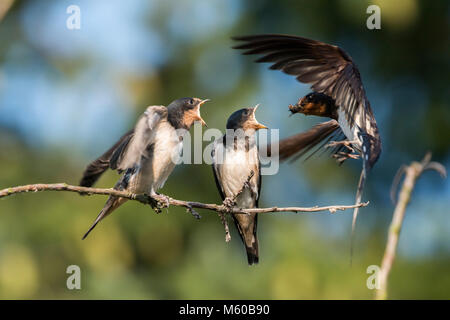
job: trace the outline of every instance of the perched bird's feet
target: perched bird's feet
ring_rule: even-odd
[[[223,204],[230,212],[231,210],[236,204],[236,203],[235,199],[228,197],[224,199]]]
[[[162,208],[168,208],[170,204],[170,197],[167,196],[162,194],[154,194],[150,196],[155,200],[154,203],[151,204],[152,208],[154,209],[156,213],[160,213]]]
[[[360,157],[360,155],[355,153],[349,153],[341,151],[333,155],[332,157],[336,159],[340,166],[345,160],[350,159],[359,159]]]

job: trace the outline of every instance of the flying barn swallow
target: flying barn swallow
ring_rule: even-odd
[[[240,208],[257,208],[260,195],[261,183],[261,176],[259,156],[255,136],[256,131],[267,127],[259,123],[254,116],[257,106],[253,108],[245,108],[234,112],[229,118],[226,125],[227,132],[223,137],[215,141],[212,152],[213,165],[213,171],[217,187],[223,200],[236,198],[236,206]],[[250,214],[233,214],[233,219],[242,241],[246,249],[249,266],[258,263],[259,259],[257,232],[257,213]],[[250,176],[249,184],[245,185]]]
[[[330,146],[336,147],[334,151],[341,162],[347,158],[357,158],[360,154],[363,159],[363,166],[356,196],[357,204],[361,201],[362,191],[367,174],[377,161],[381,152],[381,142],[377,124],[365,92],[359,71],[352,59],[345,51],[338,47],[318,41],[296,36],[268,34],[260,35],[237,37],[233,39],[244,42],[233,48],[246,50],[244,54],[259,54],[264,55],[255,62],[266,62],[273,63],[269,69],[280,70],[289,75],[294,75],[299,82],[310,84],[313,92],[299,100],[296,105],[289,108],[292,113],[302,113],[306,115],[315,115],[335,119],[315,127],[306,134],[310,142],[305,144],[305,134],[296,135],[300,145],[295,146],[295,138],[291,137],[289,141],[290,148],[280,142],[280,157],[287,157],[311,147],[332,135],[345,134],[346,141],[331,142]],[[352,234],[355,226],[358,208],[353,213]],[[282,148],[286,154],[281,154]],[[350,153],[356,151],[356,155]]]
[[[199,121],[204,125],[206,125],[200,114],[200,106],[207,101],[196,98],[181,98],[170,103],[168,107],[162,106],[149,106],[137,122],[135,128],[127,133],[111,148],[87,167],[80,182],[81,186],[90,187],[96,182],[103,172],[110,168],[123,174],[114,187],[117,190],[126,190],[136,194],[145,193],[151,196],[167,202],[166,198],[156,193],[164,184],[176,165],[176,157],[181,154],[183,136],[191,127],[195,121]],[[127,200],[126,198],[110,196],[92,225],[83,237],[84,240],[99,222]],[[184,129],[181,133],[176,129]]]

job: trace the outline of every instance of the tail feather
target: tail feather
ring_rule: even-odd
[[[81,239],[84,240],[96,226],[99,222],[103,219],[127,200],[127,199],[120,197],[118,197],[110,196],[107,201],[105,205],[98,215],[97,217],[91,226]]]
[[[356,195],[355,204],[361,203],[363,190],[365,183],[366,178],[370,170],[375,162],[371,162],[371,143],[375,139],[369,135],[360,132],[360,137],[362,141],[362,160],[363,166],[361,172],[359,181]],[[359,207],[354,209],[352,221],[351,246],[350,244],[350,264],[352,264],[353,249],[354,241],[354,235],[356,224],[357,216],[359,211]],[[378,149],[378,153],[376,155],[377,159],[379,155],[381,150],[382,149]],[[379,145],[376,146],[380,147]]]
[[[363,168],[360,177],[359,181],[356,195],[355,204],[357,204],[361,203],[363,190],[366,178],[366,172],[364,166]],[[355,207],[353,214],[352,223],[351,240],[350,249],[350,264],[352,264],[353,251],[354,241],[354,236],[356,224],[357,216],[359,211],[359,207]]]
[[[257,227],[257,214],[254,214],[253,228],[247,231],[243,230],[242,226],[237,217],[233,214],[233,220],[235,224],[241,239],[245,247],[247,255],[248,263],[249,265],[258,264],[259,260],[259,248],[258,241],[256,233]]]
[[[246,247],[247,251],[248,264],[251,265],[260,263],[259,262],[259,257],[258,248],[256,248],[256,250]]]

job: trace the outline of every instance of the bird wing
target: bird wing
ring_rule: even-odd
[[[312,89],[316,92],[323,93],[333,98],[337,106],[344,111],[348,123],[352,125],[355,118],[355,112],[359,109],[368,114],[373,114],[366,96],[359,71],[349,55],[339,47],[318,41],[296,36],[268,34],[238,37],[232,39],[245,42],[232,48],[246,50],[243,54],[264,54],[255,62],[273,62],[270,69],[282,71],[290,75],[294,75],[299,82],[310,84]]]
[[[128,144],[134,134],[134,130],[130,130],[125,134],[109,149],[102,155],[87,166],[83,174],[83,176],[80,182],[80,186],[91,187],[110,166],[111,159],[117,150],[123,150]]]
[[[211,153],[213,173],[216,185],[222,200],[222,202],[226,198],[224,190],[222,185],[220,181],[222,181],[221,173],[220,172],[220,168],[218,168],[222,165],[218,163],[216,159],[217,152],[220,145],[224,148],[224,141],[225,135],[224,137],[215,142],[214,143]],[[225,151],[223,148],[223,152]]]
[[[258,162],[258,170],[257,183],[257,187],[258,193],[255,200],[255,207],[258,208],[259,206],[259,200],[261,192],[262,179],[261,176],[261,164],[262,163]],[[256,222],[257,224],[256,216],[255,218],[255,234],[256,232]]]
[[[151,144],[153,137],[153,130],[162,119],[167,118],[167,109],[163,106],[150,106],[139,119],[135,128],[124,135],[107,151],[101,156],[89,164],[83,174],[80,185],[88,187],[92,186],[108,168],[122,172],[138,164],[148,145]]]
[[[153,144],[155,137],[155,129],[162,120],[167,118],[167,108],[163,106],[149,106],[147,109],[138,121],[135,127],[133,136],[127,146],[121,149],[117,149],[113,155],[111,161],[111,169],[122,172],[134,167],[140,163],[142,157],[147,155],[148,148]]]
[[[309,158],[317,152],[331,139],[340,137],[343,134],[338,122],[335,120],[325,121],[314,126],[310,129],[287,138],[283,139],[279,142],[279,157],[282,162],[290,158],[294,161],[305,155],[310,151],[314,150],[306,157]],[[331,150],[331,153],[335,153],[340,150]]]

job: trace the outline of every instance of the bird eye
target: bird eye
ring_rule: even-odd
[[[189,102],[190,105],[193,105],[194,104],[194,100],[192,99],[190,99]]]

